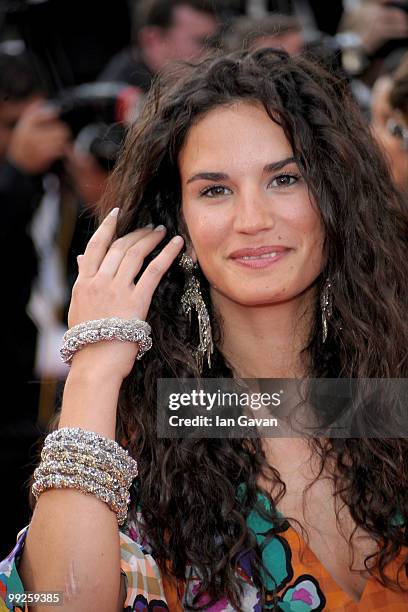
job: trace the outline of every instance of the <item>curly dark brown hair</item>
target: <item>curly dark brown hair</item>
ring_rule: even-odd
[[[112,206],[121,206],[117,229],[119,237],[150,222],[167,226],[166,240],[179,233],[188,236],[181,214],[181,190],[177,156],[191,126],[210,110],[238,101],[261,103],[272,120],[282,126],[321,215],[325,231],[324,252],[325,269],[316,281],[319,292],[327,276],[333,278],[333,310],[326,343],[322,344],[320,305],[316,303],[314,321],[305,351],[312,357],[309,377],[402,378],[408,375],[407,353],[408,217],[404,202],[392,183],[386,163],[348,91],[347,84],[304,57],[291,57],[283,51],[264,49],[253,52],[217,53],[195,65],[188,64],[156,80],[141,115],[131,128],[101,206],[101,219]],[[156,429],[156,379],[199,376],[191,353],[199,337],[179,309],[185,279],[176,261],[164,276],[154,295],[148,317],[152,329],[153,347],[135,367],[122,386],[118,410],[118,440],[125,440],[139,464],[139,476],[132,489],[132,513],[140,503],[144,527],[161,570],[184,580],[187,565],[194,565],[203,577],[202,588],[215,600],[225,597],[240,611],[240,584],[235,573],[239,550],[251,551],[253,581],[265,603],[267,595],[261,577],[264,569],[259,546],[245,521],[258,496],[257,476],[262,472],[272,484],[270,517],[276,522],[275,506],[286,490],[277,470],[268,464],[260,439],[158,439]],[[378,544],[378,553],[365,560],[371,575],[390,588],[398,587],[384,572],[388,563],[399,555],[408,542],[404,525],[389,522],[398,509],[405,525],[408,517],[408,443],[406,439],[312,439],[311,444],[321,461],[321,470],[330,468],[339,502],[347,505],[356,524],[366,530]],[[211,371],[206,365],[202,377],[232,377],[232,368],[216,347]],[[208,283],[201,273],[201,287],[210,315],[217,345],[222,337],[222,327],[212,308]],[[247,497],[237,500],[237,486],[246,483]],[[146,259],[146,265],[161,250],[163,243]],[[407,554],[400,570],[408,568]]]

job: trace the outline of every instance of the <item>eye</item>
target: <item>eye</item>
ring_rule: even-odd
[[[213,185],[215,186],[208,187],[200,191],[200,196],[206,196],[204,197],[214,198],[218,196],[222,196],[225,195],[224,191],[229,189],[228,188],[224,186],[220,185]]]
[[[299,176],[295,175],[287,174],[283,174],[276,177],[272,180],[270,184],[274,187],[286,187],[290,186],[294,184],[299,180]]]

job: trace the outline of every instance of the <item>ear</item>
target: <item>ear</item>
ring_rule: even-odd
[[[197,261],[197,256],[188,235],[186,236],[184,233],[185,247],[185,253],[192,258],[193,262],[196,263]]]
[[[193,247],[185,220],[182,213],[179,222],[179,233],[183,236],[185,243],[185,253],[191,257],[194,263],[198,262],[197,261],[197,256]]]
[[[194,263],[197,263],[197,256],[193,246],[191,244],[188,248],[188,253],[191,257]]]

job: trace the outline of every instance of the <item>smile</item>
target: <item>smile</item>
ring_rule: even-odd
[[[247,267],[256,268],[263,268],[273,264],[282,259],[289,251],[288,249],[283,251],[278,252],[274,252],[249,256],[234,257],[232,260],[239,264]]]

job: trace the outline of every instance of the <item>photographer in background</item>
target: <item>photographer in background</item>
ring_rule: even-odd
[[[159,72],[170,62],[176,60],[197,60],[202,54],[207,42],[218,31],[218,23],[216,11],[216,3],[211,0],[138,0],[135,4],[133,24],[133,44],[115,56],[109,63],[100,75],[99,80],[106,81],[122,81],[139,88],[145,93],[149,90],[154,75]]]
[[[21,500],[26,500],[27,494],[23,484],[31,472],[30,462],[34,456],[32,447],[38,437],[37,415],[38,411],[39,382],[35,380],[34,368],[37,334],[37,328],[27,313],[27,309],[33,282],[37,274],[37,255],[30,233],[30,222],[44,194],[43,179],[44,174],[56,160],[62,157],[70,137],[69,128],[58,119],[56,111],[46,106],[46,87],[38,70],[38,64],[27,52],[12,54],[0,51],[0,202],[2,213],[0,248],[2,265],[3,299],[1,303],[2,320],[6,323],[2,331],[3,366],[1,371],[3,402],[0,418],[0,463],[3,469],[0,477],[4,494],[7,532],[3,528],[0,542],[1,552],[9,550],[15,539],[15,528],[28,518],[28,508]],[[19,500],[14,508],[13,499]]]
[[[270,47],[282,48],[290,54],[296,54],[302,51],[304,42],[301,25],[297,17],[277,14],[269,14],[263,17],[253,18],[243,16],[233,19],[223,34],[222,39],[223,48],[228,52],[239,50],[254,50],[259,48]]]
[[[345,3],[345,10],[339,26],[338,39],[341,39],[345,49],[343,56],[344,67],[349,73],[361,76],[370,87],[382,73],[385,59],[398,49],[408,48],[408,0],[354,0]]]

